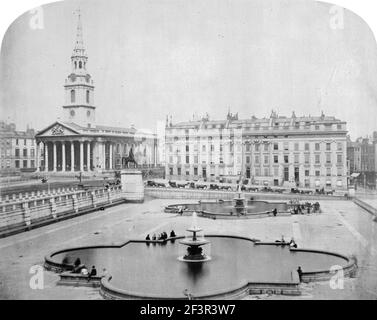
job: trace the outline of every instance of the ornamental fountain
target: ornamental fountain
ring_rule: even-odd
[[[202,262],[209,261],[211,258],[203,252],[203,248],[200,247],[204,245],[211,243],[207,240],[203,238],[205,237],[196,235],[203,230],[197,225],[197,214],[195,211],[192,216],[192,224],[190,228],[185,230],[193,234],[191,237],[187,237],[178,242],[188,247],[187,248],[187,254],[178,258],[180,261],[191,262]]]

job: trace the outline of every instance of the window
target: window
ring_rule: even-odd
[[[342,168],[337,168],[337,176],[342,176],[343,175]]]
[[[318,170],[315,171],[315,176],[320,176],[320,171]]]
[[[278,143],[274,143],[274,150],[278,150]]]
[[[259,148],[259,144],[256,144],[255,146],[255,150],[257,153],[260,149]]]
[[[71,90],[71,103],[75,103],[76,99],[75,90]]]
[[[82,63],[83,62],[79,61],[79,69],[82,69]]]
[[[343,162],[342,159],[343,158],[342,154],[337,154],[337,163],[340,164]]]
[[[317,154],[315,156],[315,163],[318,164],[320,163],[320,156],[321,155]]]
[[[305,170],[305,176],[309,176],[309,170]]]
[[[255,168],[255,176],[260,176],[260,168]]]
[[[269,172],[269,168],[264,168],[264,176],[269,176],[270,175]]]
[[[289,156],[288,155],[284,155],[284,163],[289,163]]]
[[[246,163],[250,163],[250,156],[246,156]]]
[[[305,143],[305,151],[309,151],[310,150],[309,147],[309,143]]]
[[[186,171],[186,176],[189,176],[190,174],[190,172],[188,171]]]
[[[264,156],[264,164],[268,164],[269,162],[269,156]]]
[[[278,167],[274,167],[274,176],[279,176],[279,168]]]
[[[327,151],[331,151],[331,143],[326,143],[326,149]]]
[[[189,145],[186,145],[186,152],[189,152]]]
[[[177,168],[177,174],[180,175],[181,175],[181,168]]]
[[[246,147],[246,151],[249,152],[250,152],[250,144],[247,144]]]
[[[206,152],[206,146],[204,144],[202,147],[202,152]]]
[[[268,151],[269,149],[269,145],[268,144],[264,144],[264,151]]]
[[[194,167],[194,175],[197,176],[198,174],[198,168],[196,167]]]
[[[294,163],[299,163],[299,154],[295,154],[294,157]]]
[[[19,139],[16,139],[16,145],[19,145]]]
[[[215,151],[214,146],[215,145],[211,145],[210,147],[210,151],[213,152]]]
[[[223,161],[223,157],[219,157],[219,163],[221,164],[225,163]],[[250,159],[249,158],[249,160],[250,160]]]
[[[310,161],[309,154],[305,154],[304,156],[305,160],[304,159],[305,163],[305,164],[309,164],[309,159]]]
[[[173,168],[169,168],[169,175],[173,175]]]
[[[276,155],[274,155],[274,163],[278,163],[278,156]]]
[[[337,124],[337,129],[340,130],[342,129],[342,125],[341,124]]]
[[[23,160],[23,168],[27,168],[27,160]]]
[[[340,142],[338,142],[337,145],[337,150],[340,151],[343,149],[342,143]]]
[[[20,166],[20,161],[19,160],[15,160],[15,168],[19,168]]]
[[[35,156],[35,149],[31,149],[30,152],[30,156],[33,157]]]
[[[19,149],[15,149],[15,157],[19,157],[20,155],[20,150]]]
[[[186,156],[186,164],[189,164],[189,156]]]
[[[331,163],[331,154],[330,153],[326,153],[326,162],[327,164]]]
[[[26,138],[25,140],[24,138],[24,146],[26,146],[27,142]]]
[[[198,157],[196,154],[194,157],[194,163],[196,163],[197,165],[198,161]]]
[[[297,151],[299,150],[299,143],[295,143],[294,146],[294,150]]]
[[[331,168],[326,168],[326,176],[331,176]]]
[[[90,101],[90,92],[88,89],[86,92],[86,103],[88,103],[89,105]]]
[[[220,152],[224,151],[223,150],[223,146],[224,145],[220,144]]]
[[[320,151],[320,144],[319,143],[315,143],[315,151]]]
[[[315,130],[320,130],[320,126],[319,125],[315,125]]]
[[[288,142],[284,142],[284,150],[287,151],[289,150],[289,146]]]
[[[257,154],[255,157],[255,164],[259,164],[259,157]]]

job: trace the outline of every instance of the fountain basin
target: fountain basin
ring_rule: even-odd
[[[330,279],[333,275],[330,270],[333,265],[342,266],[345,276],[352,274],[356,267],[355,261],[340,254],[322,251],[299,249],[291,249],[287,246],[282,246],[278,244],[265,244],[237,236],[205,235],[211,241],[211,261],[203,263],[183,263],[177,260],[179,253],[179,241],[184,237],[179,237],[165,242],[132,240],[120,245],[73,248],[52,253],[45,258],[46,268],[62,271],[72,270],[74,260],[79,257],[84,264],[90,268],[94,264],[99,272],[105,267],[112,278],[101,278],[100,292],[105,298],[120,299],[185,299],[183,292],[185,288],[197,299],[213,299],[236,298],[252,293],[300,294],[297,267],[301,266],[303,272],[302,281],[311,281],[322,280]]]
[[[219,202],[220,201],[212,201],[184,204],[176,204],[165,206],[165,212],[170,213],[178,213],[181,206],[186,208],[185,214],[195,212],[197,212],[198,216],[216,219],[243,219],[268,217],[272,215],[272,210],[276,208],[279,215],[290,215],[288,208],[288,204],[285,202],[270,202],[258,200],[245,200],[245,206],[241,205],[239,206],[235,205],[235,201],[240,199],[235,197],[234,201],[227,200]],[[239,213],[241,209],[242,214]]]

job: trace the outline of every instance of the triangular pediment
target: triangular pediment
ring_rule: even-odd
[[[60,122],[56,122],[41,131],[35,136],[37,137],[41,137],[62,136],[69,136],[81,134],[78,131],[66,124],[64,124]]]

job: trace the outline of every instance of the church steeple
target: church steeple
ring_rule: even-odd
[[[65,120],[69,122],[73,122],[82,126],[91,127],[95,121],[95,108],[93,104],[94,86],[90,75],[87,71],[87,67],[88,57],[85,50],[83,38],[83,32],[81,16],[81,11],[78,9],[78,19],[77,24],[76,39],[71,59],[72,72],[67,78],[64,85],[65,91],[65,104],[63,107],[65,111]]]

